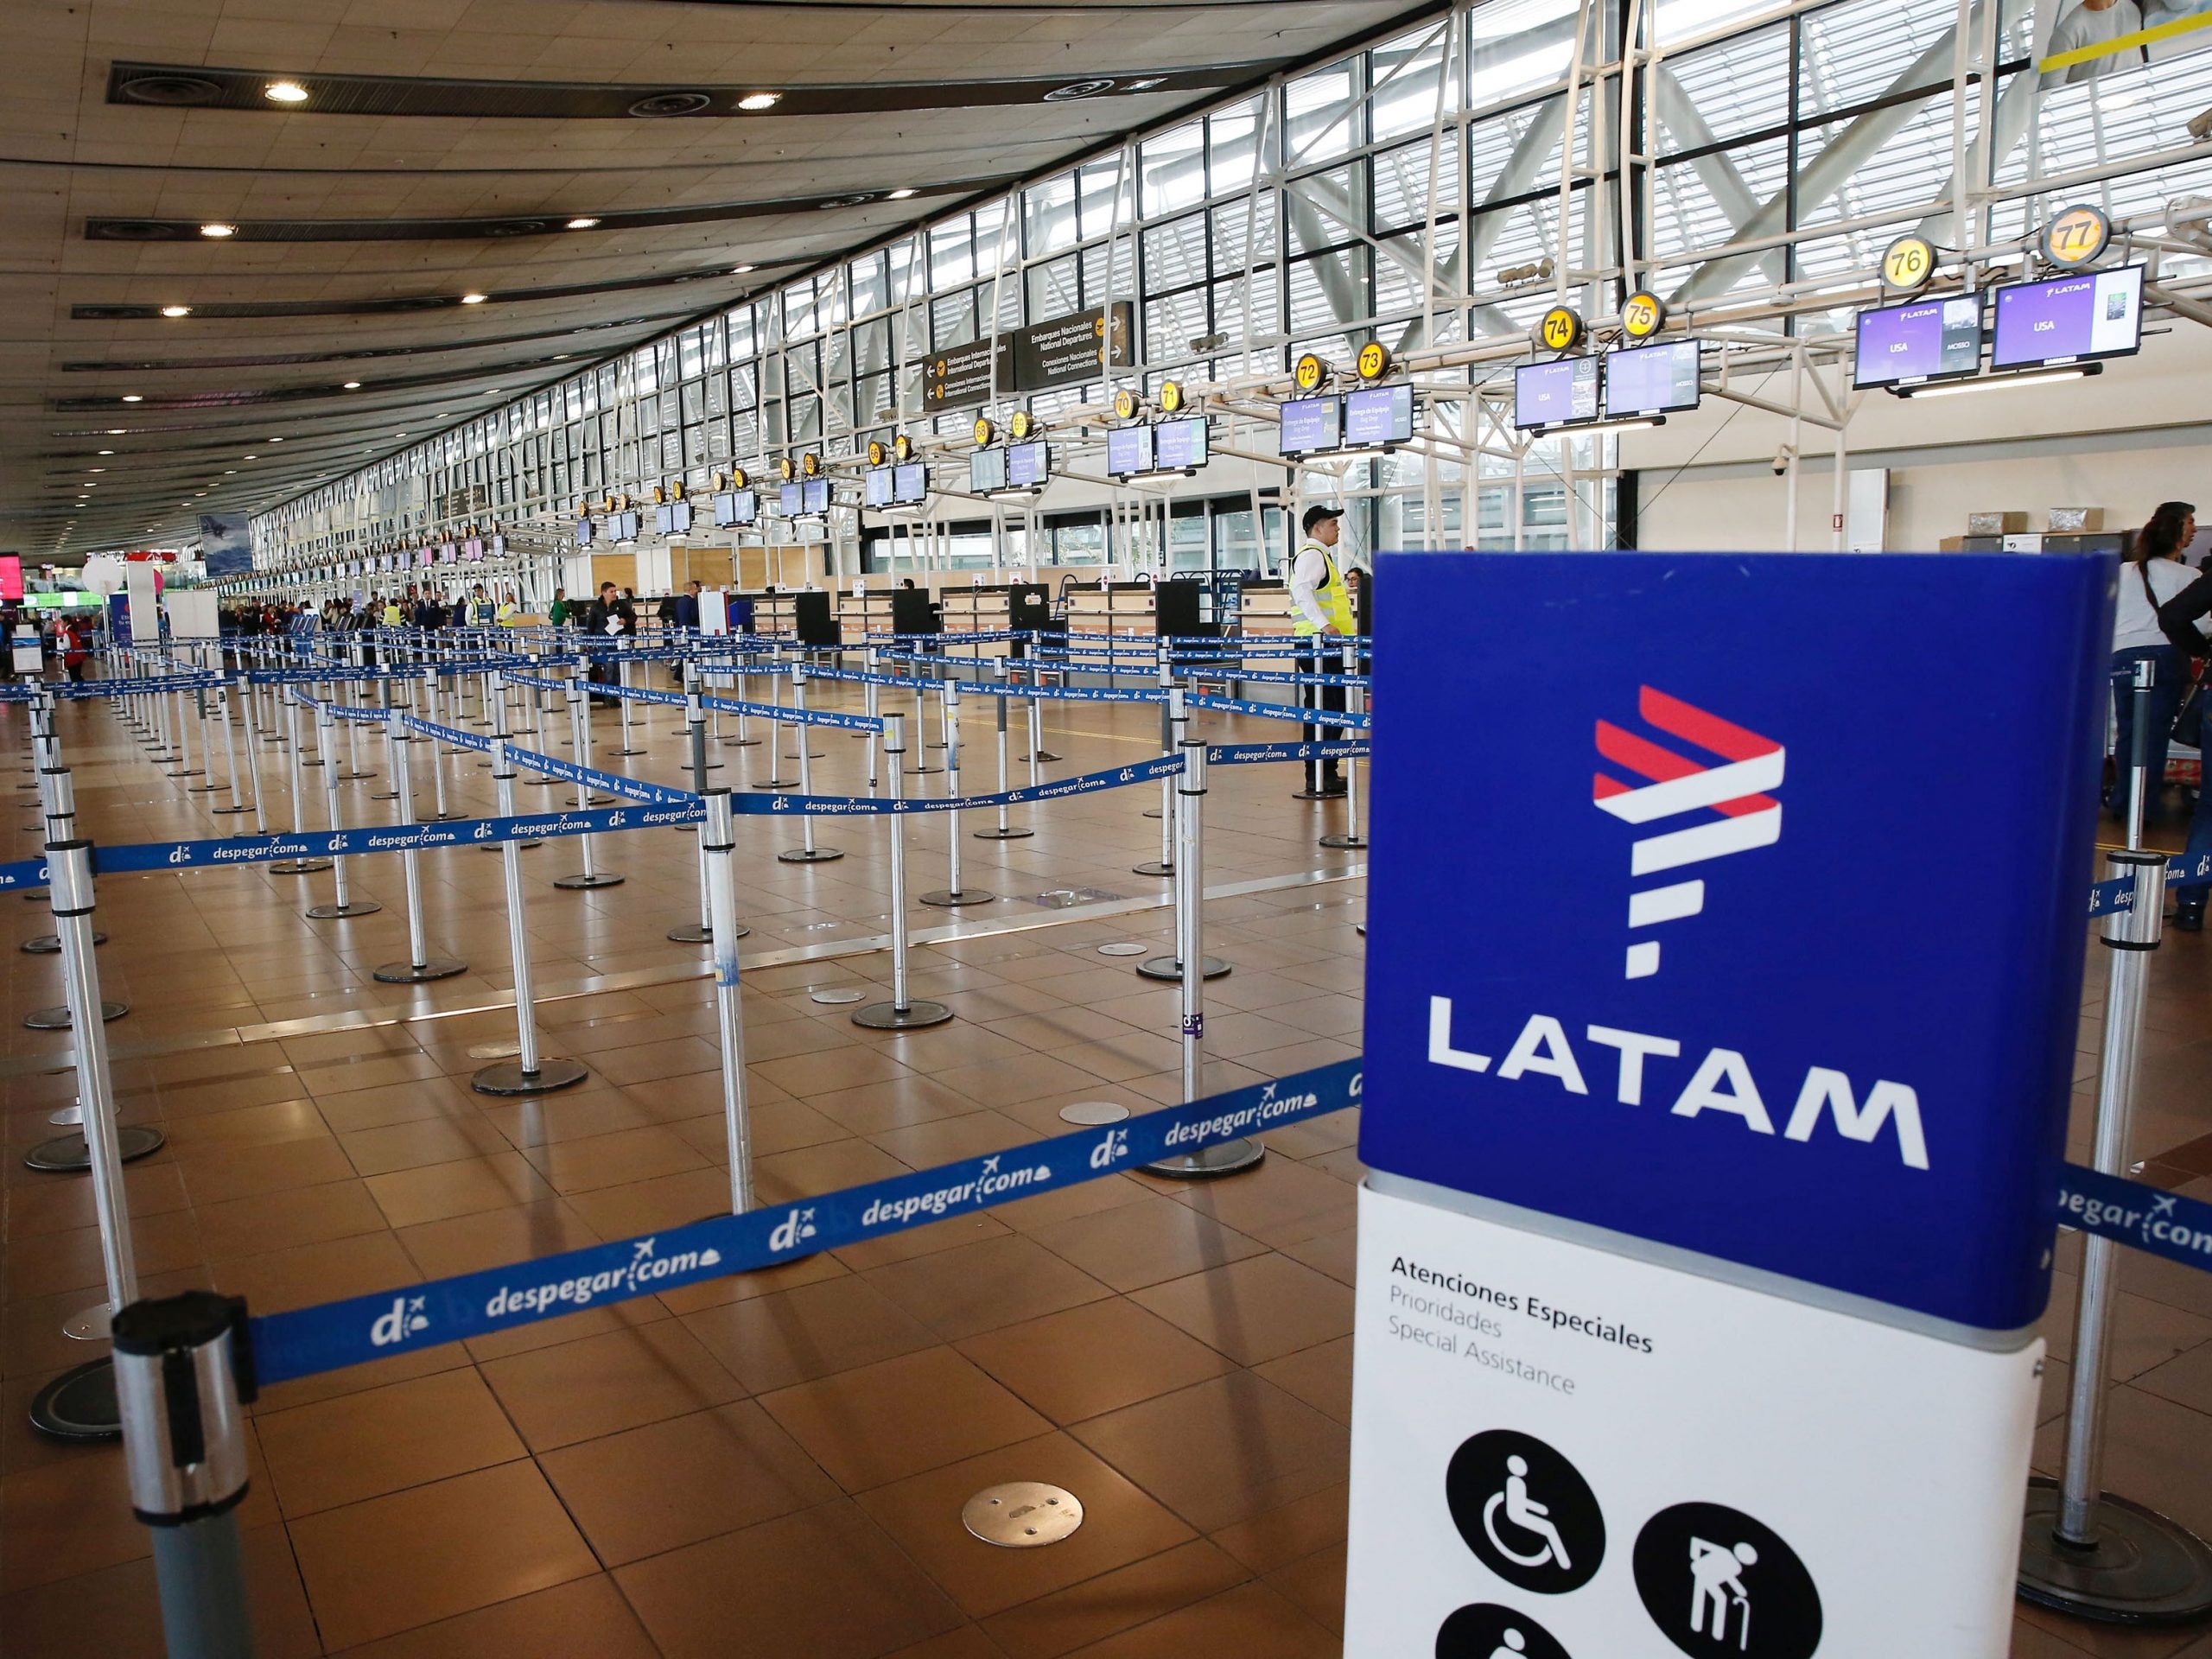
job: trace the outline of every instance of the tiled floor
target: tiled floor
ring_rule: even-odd
[[[1351,1113],[1277,1132],[1256,1172],[1196,1188],[1125,1174],[788,1266],[270,1389],[254,1411],[245,1544],[264,1654],[800,1656],[811,1659],[1334,1654],[1342,1608],[1356,1123]],[[109,1029],[125,1122],[159,1122],[170,1142],[126,1175],[143,1286],[215,1285],[270,1312],[693,1220],[728,1205],[716,1032],[702,951],[662,938],[696,912],[694,839],[658,830],[601,846],[623,887],[556,893],[549,880],[581,866],[573,842],[524,854],[545,1046],[591,1066],[586,1084],[541,1101],[501,1102],[470,1091],[466,1077],[514,1033],[499,862],[471,849],[423,861],[432,950],[467,959],[468,975],[417,990],[371,984],[368,969],[406,955],[397,870],[362,865],[356,885],[387,908],[346,923],[303,920],[331,881],[242,868],[102,880],[105,988],[134,1009]],[[1096,948],[1124,938],[1169,948],[1166,910],[1071,919],[1034,897],[1071,887],[1150,899],[1167,886],[1128,870],[1159,850],[1143,789],[1051,803],[1030,841],[963,842],[964,878],[1000,901],[912,922],[970,934],[916,949],[914,988],[960,1016],[930,1032],[870,1034],[810,990],[886,988],[881,952],[802,958],[882,933],[888,880],[880,825],[824,824],[842,861],[787,866],[788,821],[740,820],[748,971],[745,1020],[760,1201],[773,1202],[1060,1131],[1063,1104],[1110,1099],[1139,1109],[1178,1097],[1173,996]],[[54,1447],[29,1433],[23,1406],[43,1379],[86,1355],[59,1326],[101,1293],[87,1185],[20,1166],[73,1090],[66,1037],[18,1030],[24,1010],[60,1000],[54,959],[10,954],[0,1090],[9,1154],[0,1189],[0,1643],[11,1658],[161,1651],[145,1533],[130,1516],[115,1450]],[[1287,770],[1219,769],[1208,804],[1209,881],[1258,887],[1209,903],[1208,944],[1237,969],[1210,987],[1214,1088],[1351,1055],[1361,1030],[1361,881],[1290,880],[1352,866],[1313,841],[1342,811],[1292,802]],[[2130,1256],[2109,1459],[2117,1487],[2212,1530],[2212,1280]],[[2205,1100],[2212,954],[2182,937],[2156,960],[2141,1144],[2158,1179],[2212,1193],[2212,1113]],[[105,709],[69,706],[60,718],[86,832],[111,843],[236,831],[156,770]],[[1001,1552],[965,1535],[957,1509],[976,1488],[1016,1477],[1062,1482],[1084,1498],[1086,1526],[1051,1549]],[[2014,1651],[2037,1659],[2209,1659],[2212,1636],[2109,1634],[2027,1613]],[[1144,711],[1071,704],[1052,724],[1055,777],[1151,753],[1158,739]],[[613,718],[597,717],[600,763],[683,782],[669,711],[645,709],[633,728],[647,754],[614,761]],[[908,821],[916,889],[943,885],[946,819]],[[817,788],[857,787],[861,744],[821,732]],[[2047,1417],[2063,1399],[2071,1273],[2053,1310]],[[488,806],[489,774],[462,755],[444,760],[456,809]],[[728,744],[713,782],[766,776],[767,748]],[[965,787],[988,786],[992,745],[982,716],[967,729]],[[382,777],[346,784],[349,817],[389,815]],[[261,755],[276,823],[289,823],[279,748]],[[0,858],[29,852],[28,810],[0,825]],[[3,898],[22,937],[45,930],[41,908]],[[0,709],[0,758],[21,750],[20,711]],[[2092,1071],[2098,1004],[2091,987],[2078,1080]]]

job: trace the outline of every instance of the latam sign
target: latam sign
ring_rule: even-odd
[[[1414,688],[1376,734],[1370,929],[1392,947],[1370,954],[1362,1160],[1384,1177],[1406,1177],[1974,1326],[2012,1331],[2042,1312],[2085,948],[2077,895],[2088,877],[2114,566],[2090,556],[1384,554],[1377,579],[1406,597],[1379,619],[1378,674]],[[1961,615],[2004,615],[2001,636],[1958,629]],[[1970,791],[1974,836],[1962,844],[1951,817]]]

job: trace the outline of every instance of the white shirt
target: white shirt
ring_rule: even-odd
[[[1318,541],[1309,538],[1301,544],[1295,556],[1288,586],[1294,609],[1318,629],[1325,630],[1332,626],[1332,619],[1318,592],[1325,584],[1328,570],[1328,552]]]
[[[2148,573],[2151,589],[2160,604],[2172,599],[2199,574],[2177,560],[2154,557],[2140,566],[2125,560],[2120,567],[2113,649],[2115,652],[2164,645],[2169,642],[2157,623],[2156,613],[2145,594],[2143,573]]]

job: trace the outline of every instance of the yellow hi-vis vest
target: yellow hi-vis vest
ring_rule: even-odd
[[[1299,550],[1312,548],[1322,554],[1326,571],[1326,582],[1317,595],[1334,629],[1347,637],[1357,632],[1351,594],[1341,569],[1326,547],[1309,540]],[[1315,635],[1319,632],[1301,610],[1294,614],[1294,634],[1301,637]]]

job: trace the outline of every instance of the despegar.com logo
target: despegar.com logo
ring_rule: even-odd
[[[1643,722],[1718,760],[1693,760],[1671,747],[1602,720],[1596,721],[1595,741],[1600,757],[1649,781],[1634,786],[1601,771],[1593,774],[1593,802],[1601,810],[1631,825],[1643,826],[1694,813],[1700,818],[1685,827],[1643,836],[1631,843],[1631,877],[1638,879],[1777,843],[1781,834],[1782,806],[1768,794],[1783,780],[1785,750],[1781,744],[1646,685],[1639,689],[1638,712]],[[1630,894],[1629,926],[1631,931],[1696,915],[1704,908],[1705,882],[1694,878],[1635,890]],[[1626,946],[1624,976],[1632,980],[1656,975],[1662,953],[1657,939],[1641,939]]]

